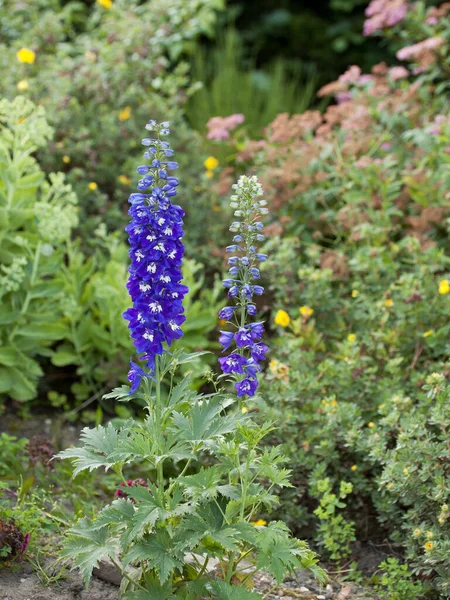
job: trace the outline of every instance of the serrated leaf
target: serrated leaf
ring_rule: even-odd
[[[107,528],[97,529],[92,527],[87,519],[81,519],[76,526],[69,530],[69,538],[64,547],[61,556],[66,558],[70,558],[74,560],[74,566],[79,568],[82,574],[84,583],[88,584],[91,578],[93,569],[98,567],[99,561],[107,558],[114,559],[117,551],[117,548],[110,538]]]
[[[187,495],[195,501],[214,498],[218,495],[218,485],[221,478],[219,472],[213,468],[202,468],[199,472],[193,475],[186,476],[179,480],[179,482],[184,488]]]
[[[125,556],[123,560],[124,568],[134,561],[145,560],[148,564],[149,568],[154,568],[157,572],[161,583],[164,583],[174,571],[181,571],[184,563],[183,556],[179,554],[173,546],[173,542],[166,530],[160,529],[148,539],[135,545]]]
[[[243,586],[239,586],[239,587],[231,585],[223,581],[214,581],[206,586],[207,588],[212,594],[215,600],[261,600],[261,595],[257,593],[248,590]]]
[[[119,461],[109,458],[117,448],[120,441],[124,439],[127,435],[127,430],[117,430],[110,422],[107,427],[99,426],[93,429],[85,428],[81,431],[80,438],[84,445],[77,448],[70,448],[60,452],[57,456],[62,459],[71,459],[75,467],[73,477],[85,470],[93,471],[94,469],[104,466],[106,471]]]

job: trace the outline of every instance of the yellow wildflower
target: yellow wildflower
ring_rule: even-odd
[[[36,56],[34,51],[28,48],[21,48],[16,54],[16,56],[19,62],[23,63],[32,64],[35,62],[35,58]]]
[[[390,481],[387,485],[388,490],[389,489],[392,489],[393,485],[392,481],[391,483]]]
[[[433,532],[428,530],[427,532],[426,530],[426,535],[427,539],[432,539],[433,537]]]
[[[266,521],[263,519],[259,519],[256,521],[252,522],[252,525],[256,527],[263,527],[267,525],[267,521]]]
[[[354,298],[358,297],[359,293],[359,291],[355,289],[353,291],[352,289],[351,296]]]
[[[426,551],[430,551],[432,550],[434,546],[433,542],[430,541],[425,543],[424,548]]]
[[[404,468],[403,471],[404,475],[408,475],[409,474],[409,470],[408,468]]]
[[[435,330],[431,329],[423,333],[423,337],[427,337],[431,336],[434,332],[434,331]]]
[[[304,305],[306,306],[301,306],[299,309],[300,314],[307,319],[314,313],[314,311],[311,307]]]
[[[278,312],[276,313],[274,321],[276,325],[279,325],[283,327],[287,327],[288,326],[290,322],[290,318],[287,312],[283,310],[278,310]]]
[[[215,157],[211,156],[209,156],[203,163],[206,169],[211,171],[215,169],[219,164],[219,162]]]
[[[445,518],[441,516],[438,519],[439,524],[441,524],[441,525],[445,523]]]
[[[98,186],[96,182],[90,182],[88,185],[89,190],[93,191],[97,190]]]
[[[248,412],[248,408],[246,407],[242,407],[241,412],[242,414],[246,414]]]
[[[71,162],[71,158],[67,155],[65,155],[62,157],[62,161],[66,164],[69,164]]]
[[[413,535],[414,537],[418,537],[423,534],[422,533],[422,532],[420,528],[416,528],[415,530],[414,528]]]
[[[347,340],[350,342],[355,342],[356,340],[356,335],[352,333],[351,333],[347,336]]]
[[[124,185],[131,185],[132,182],[131,181],[126,175],[122,174],[118,177],[119,182],[123,184]]]
[[[354,472],[358,470],[358,466],[356,465],[352,465],[351,467],[351,471],[353,471]]]
[[[18,82],[17,87],[18,91],[26,91],[29,87],[29,82],[26,80],[20,80],[22,81]]]
[[[386,299],[384,305],[388,308],[392,307],[394,305],[394,301],[393,300],[389,298],[390,299]]]
[[[450,285],[448,280],[446,278],[445,280],[441,280],[439,283],[439,294],[443,295],[449,293],[450,291]]]
[[[213,171],[211,170],[207,170],[205,173],[206,177],[211,178],[213,177]]]
[[[372,422],[369,422],[368,425],[369,428],[374,428],[375,426],[376,425]]]
[[[131,107],[127,106],[119,112],[119,119],[120,121],[124,121],[128,120],[131,116]]]
[[[104,8],[109,10],[111,8],[112,4],[112,0],[96,0],[97,3]]]

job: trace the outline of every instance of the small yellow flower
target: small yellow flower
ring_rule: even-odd
[[[21,48],[16,54],[16,56],[19,62],[23,63],[32,64],[35,62],[35,58],[36,56],[34,51],[28,48]]]
[[[368,425],[369,428],[373,428],[375,427],[375,423],[371,422],[369,422]]]
[[[387,485],[388,490],[389,489],[392,489],[393,485],[393,483],[389,482]]]
[[[242,407],[241,412],[242,414],[246,414],[248,412],[248,408],[246,407]]]
[[[449,281],[445,279],[446,280],[441,280],[439,283],[439,294],[443,295],[449,293],[450,291],[450,286]]]
[[[211,156],[209,156],[203,163],[206,169],[211,171],[215,169],[219,164],[219,162],[215,157]]]
[[[111,8],[112,4],[112,0],[96,0],[97,3],[104,8],[109,10]]]
[[[211,178],[213,177],[213,171],[211,170],[207,170],[205,173],[206,177]]]
[[[420,528],[416,528],[415,530],[414,528],[413,535],[414,537],[418,537],[422,535],[422,530]]]
[[[390,299],[386,299],[384,305],[388,308],[392,307],[394,305],[394,301],[393,300],[389,298]]]
[[[126,175],[122,174],[118,177],[119,182],[123,184],[124,185],[131,185],[132,182],[131,181]]]
[[[119,116],[118,116],[120,121],[125,121],[131,118],[131,107],[127,106],[119,112]]]
[[[356,335],[352,333],[351,333],[347,336],[347,340],[350,342],[355,342],[356,340]]]
[[[423,333],[423,337],[427,337],[431,336],[434,332],[434,331],[435,330],[431,329]]]
[[[219,319],[218,323],[219,325],[219,326],[223,327],[227,323],[226,319]]]
[[[314,313],[314,311],[311,307],[304,305],[306,306],[301,306],[299,309],[300,314],[307,319],[308,318]]]
[[[432,539],[433,537],[433,532],[428,530],[427,532],[426,530],[426,535],[427,539]]]
[[[359,291],[355,289],[353,291],[352,289],[351,296],[354,298],[358,297],[359,293]]]
[[[263,519],[259,519],[256,521],[252,522],[252,525],[256,527],[263,527],[267,525],[267,521],[266,521]]]
[[[28,88],[29,90],[29,82],[26,80],[20,80],[22,81],[18,82],[17,87],[18,91],[26,91]]]
[[[409,474],[409,470],[408,468],[404,468],[403,471],[404,475],[408,475]]]
[[[93,191],[97,190],[98,186],[96,182],[90,182],[88,185],[89,190]]]
[[[441,525],[445,523],[445,518],[441,516],[438,519],[439,524],[441,524]]]
[[[351,471],[353,471],[354,472],[358,470],[358,466],[356,465],[352,465],[351,467]]]
[[[449,508],[447,504],[443,504],[442,506],[442,510],[443,512],[447,512],[449,509]]]
[[[430,541],[425,543],[424,548],[426,551],[430,551],[432,550],[434,546],[433,542]]]
[[[65,155],[62,157],[62,161],[66,164],[69,164],[71,162],[71,158],[67,155]]]
[[[276,325],[279,325],[283,327],[287,327],[288,326],[290,322],[290,318],[287,312],[283,310],[278,310],[278,312],[276,313],[274,321]]]

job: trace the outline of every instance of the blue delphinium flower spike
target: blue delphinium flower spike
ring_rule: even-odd
[[[231,205],[235,210],[234,215],[243,220],[233,222],[229,230],[236,234],[233,238],[234,244],[227,247],[227,252],[234,254],[228,259],[230,278],[224,279],[223,284],[228,291],[228,296],[234,300],[235,305],[222,308],[219,313],[219,317],[233,323],[234,331],[221,331],[219,341],[225,351],[230,349],[231,353],[225,357],[219,358],[219,363],[223,372],[228,375],[232,375],[235,380],[235,389],[239,397],[254,395],[258,385],[257,374],[261,369],[260,362],[264,360],[268,347],[260,341],[264,332],[263,322],[248,322],[248,317],[255,316],[257,311],[252,297],[264,294],[264,288],[253,282],[261,277],[257,264],[266,260],[268,256],[257,252],[256,243],[264,241],[263,225],[260,220],[261,216],[267,214],[266,201],[258,198],[263,194],[262,188],[257,178],[242,176],[233,187],[235,192],[231,198]]]
[[[167,172],[177,168],[178,164],[165,158],[174,154],[167,141],[161,141],[161,136],[169,134],[168,123],[159,124],[150,120],[146,127],[155,137],[142,139],[142,144],[148,148],[144,155],[152,164],[139,166],[136,171],[142,176],[137,186],[139,191],[129,196],[131,223],[126,227],[129,237],[131,263],[127,288],[134,305],[122,314],[128,320],[132,339],[141,359],[146,361],[148,373],[132,362],[129,377],[133,392],[138,388],[142,377],[154,373],[155,355],[161,355],[166,346],[183,335],[181,326],[185,319],[182,302],[188,288],[181,284],[182,276],[181,270],[184,247],[182,242],[184,213],[180,206],[172,204],[170,198],[177,194],[178,179]]]

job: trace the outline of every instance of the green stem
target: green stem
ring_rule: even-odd
[[[158,449],[160,456],[164,453],[163,442],[162,422],[161,399],[161,388],[160,373],[159,356],[155,356],[155,381],[156,379],[155,388],[156,396],[155,417],[154,421],[155,425],[158,443]],[[157,485],[161,501],[164,501],[164,478],[163,469],[164,461],[162,458],[157,465]]]
[[[122,568],[115,560],[111,558],[111,561],[115,568],[120,572],[122,576],[130,582],[133,586],[137,586],[140,589],[145,592],[149,591],[145,588],[139,583],[133,580]]]

